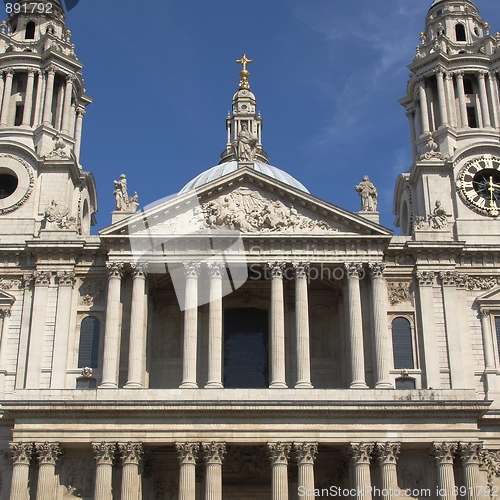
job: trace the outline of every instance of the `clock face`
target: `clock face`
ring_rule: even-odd
[[[500,158],[493,157],[492,155],[483,155],[467,162],[462,169],[457,180],[457,187],[463,201],[475,211],[483,215],[497,217],[500,213]]]

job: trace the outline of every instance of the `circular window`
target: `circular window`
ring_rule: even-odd
[[[5,174],[0,174],[0,199],[4,199],[12,195],[16,191],[18,184],[18,178],[14,175],[3,173]]]

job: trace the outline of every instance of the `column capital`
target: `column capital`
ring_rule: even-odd
[[[285,262],[268,262],[268,266],[271,270],[271,274],[273,278],[280,278],[283,276],[283,272],[285,268],[286,264]]]
[[[38,458],[39,464],[41,465],[45,464],[52,465],[56,465],[59,457],[62,453],[59,442],[46,442],[42,443],[35,443],[35,448]]]
[[[453,73],[457,78],[458,79],[463,79],[465,72],[462,70],[458,70],[460,71],[454,71]]]
[[[435,272],[429,271],[418,271],[415,275],[418,282],[420,286],[431,286],[434,284],[435,276]]]
[[[272,466],[282,464],[287,466],[291,447],[291,443],[275,442],[277,443],[268,443],[268,448],[270,455],[271,462]]]
[[[461,460],[464,465],[473,464],[479,465],[482,461],[483,447],[483,442],[470,442],[468,443],[459,443],[458,447],[458,451],[460,455]]]
[[[444,464],[453,464],[453,458],[455,453],[457,449],[457,442],[444,442],[440,443],[432,443],[432,451],[431,453],[434,457],[439,465]]]
[[[108,465],[112,465],[114,461],[114,457],[116,452],[116,443],[110,443],[102,442],[100,443],[92,443],[92,447],[94,452],[95,458],[97,465],[102,465],[104,464]]]
[[[49,286],[51,282],[52,273],[49,271],[36,271],[33,273],[35,286]]]
[[[34,75],[39,71],[35,68],[31,67],[27,68],[26,67],[27,74],[28,72],[28,77],[34,77]]]
[[[307,278],[307,274],[310,268],[310,263],[308,262],[292,262],[292,265],[294,269],[295,273],[295,278]]]
[[[484,80],[489,73],[487,70],[478,70],[477,73],[479,79]]]
[[[132,277],[135,278],[142,278],[146,279],[147,277],[148,263],[146,262],[139,262],[135,263],[131,263],[132,273]]]
[[[433,72],[436,76],[439,75],[445,75],[445,68],[441,66],[437,66],[433,71]]]
[[[0,309],[0,318],[10,317],[11,315],[11,309],[9,308],[2,308],[4,309]]]
[[[34,279],[34,273],[24,273],[20,281],[20,287],[23,289],[29,289]]]
[[[33,443],[11,442],[9,446],[12,455],[11,457],[14,465],[24,464],[25,465],[29,465],[31,461],[33,450]]]
[[[363,264],[359,262],[352,262],[348,263],[344,263],[345,269],[346,270],[348,279],[356,278],[361,279],[364,274]]]
[[[186,278],[198,278],[200,274],[200,263],[198,262],[183,262],[183,264],[185,271]]]
[[[296,454],[297,463],[300,467],[300,465],[308,464],[313,465],[315,460],[318,448],[318,442],[305,442],[300,444],[296,443],[294,445],[294,450]]]
[[[349,443],[348,453],[352,459],[355,464],[370,464],[370,460],[374,447],[374,443],[367,443],[363,442],[357,443],[353,443]]]
[[[54,75],[56,71],[54,66],[51,64],[44,70],[46,71],[48,75]]]
[[[371,280],[372,279],[383,279],[384,277],[385,272],[386,264],[385,262],[371,262],[373,263],[368,263],[368,267]]]
[[[452,80],[453,78],[453,73],[449,71],[444,73],[444,78],[447,80]]]
[[[398,457],[400,453],[401,443],[399,442],[388,442],[384,443],[375,443],[375,452],[377,456],[380,465],[389,464],[396,464]]]
[[[178,458],[181,465],[189,464],[196,465],[197,454],[199,449],[199,442],[186,442],[184,443],[177,443],[175,444],[178,454]]]
[[[74,287],[74,286],[76,282],[75,272],[71,271],[61,271],[57,272],[57,277],[59,286],[69,286]]]
[[[118,262],[106,262],[106,266],[108,274],[108,279],[115,278],[117,278],[122,279],[124,275],[124,263]]]
[[[72,74],[68,74],[65,76],[65,80],[67,84],[72,83],[76,80],[76,76]]]
[[[11,76],[10,77],[12,78],[14,73],[14,69],[12,68],[7,68],[3,70],[7,77]]]
[[[480,316],[483,317],[489,317],[491,313],[490,310],[481,308],[479,311]]]
[[[457,272],[453,271],[445,271],[439,273],[439,277],[443,286],[465,287],[469,275],[462,275]]]
[[[225,262],[221,261],[208,261],[207,266],[210,278],[222,278],[224,275],[226,271],[226,266]]]
[[[222,465],[223,460],[226,453],[226,442],[212,442],[210,443],[203,443],[202,448],[204,453],[204,457],[206,464],[211,464]]]
[[[86,109],[84,107],[80,106],[79,105],[76,109],[76,115],[79,116],[85,116],[86,112]]]
[[[117,446],[120,456],[123,465],[130,464],[139,465],[139,464],[144,453],[143,448],[143,443],[138,443],[129,442],[125,443],[118,443]]]

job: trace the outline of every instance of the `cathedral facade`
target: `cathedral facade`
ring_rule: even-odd
[[[361,200],[361,212],[350,212],[314,196],[298,180],[270,164],[262,142],[262,120],[249,84],[248,56],[241,56],[240,82],[226,121],[227,142],[219,163],[188,182],[178,195],[139,210],[138,195],[130,195],[125,174],[115,181],[116,208],[110,225],[94,236],[90,231],[98,207],[94,178],[79,162],[83,117],[92,99],[85,94],[81,70],[60,3],[41,1],[38,13],[14,12],[0,26],[0,500],[248,500],[313,498],[487,500],[500,496],[500,34],[493,35],[471,0],[435,0],[428,12],[402,104],[408,117],[413,163],[395,182],[394,212],[401,237],[379,224],[376,188],[366,175],[356,188]]]

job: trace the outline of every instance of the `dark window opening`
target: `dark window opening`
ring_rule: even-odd
[[[17,86],[17,92],[24,92],[26,87],[26,81],[24,78],[20,78],[18,81]]]
[[[412,335],[410,322],[405,318],[400,318],[393,319],[392,326],[392,339],[393,347],[394,369],[413,369],[414,367]]]
[[[437,10],[436,15],[437,16],[441,16],[443,12],[442,9],[438,9],[440,10]]]
[[[464,81],[464,90],[465,94],[470,95],[474,94],[473,83],[471,79],[469,78],[464,78],[463,83]]]
[[[268,314],[266,310],[251,308],[227,309],[224,314],[224,387],[229,388],[267,388],[269,384],[268,349]]]
[[[81,324],[79,348],[78,368],[82,368],[86,367],[93,368],[98,368],[99,343],[100,331],[100,322],[98,318],[91,316],[84,318]]]
[[[500,361],[500,317],[495,317],[495,326],[497,342],[498,351],[499,359]]]
[[[398,378],[400,379],[396,379],[396,381],[395,388],[399,390],[409,390],[416,389],[416,386],[415,379],[409,378]]]
[[[470,106],[472,107],[467,107],[467,111],[468,125],[471,128],[478,128],[478,124],[475,107]]]
[[[96,379],[92,378],[78,378],[76,384],[76,389],[83,389],[81,390],[90,389],[96,389],[97,387]]]
[[[35,37],[35,31],[36,27],[35,22],[31,21],[30,21],[26,24],[25,39],[34,39]]]
[[[466,40],[466,33],[465,28],[463,24],[458,24],[455,26],[456,40],[458,42],[465,42]]]
[[[14,126],[19,126],[22,124],[24,109],[24,105],[18,105],[16,106],[16,110],[15,117]]]
[[[13,194],[16,190],[18,185],[18,180],[16,176],[9,174],[0,174],[0,199],[4,199],[8,197]]]

